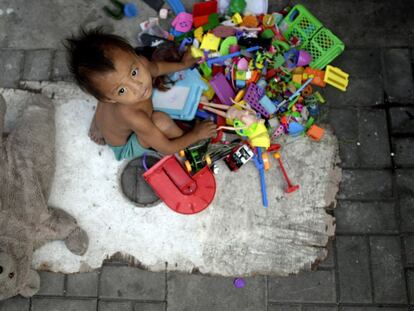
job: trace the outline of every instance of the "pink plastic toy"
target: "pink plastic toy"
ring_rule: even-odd
[[[248,62],[245,58],[241,58],[238,62],[237,65],[237,69],[244,71],[247,71],[248,69]]]
[[[187,32],[191,30],[193,21],[193,15],[185,12],[180,12],[175,18],[172,23],[172,25],[177,31],[186,33]]]

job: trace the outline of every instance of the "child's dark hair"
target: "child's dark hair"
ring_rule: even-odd
[[[134,49],[132,47],[126,40],[119,36],[111,34],[104,33],[101,27],[87,31],[81,28],[79,37],[74,37],[67,39],[65,43],[68,53],[68,66],[76,81],[81,88],[97,98],[98,99],[104,99],[103,95],[95,86],[91,78],[93,73],[103,73],[115,70],[113,62],[105,52],[108,47],[115,47],[124,50],[124,51],[134,53]]]
[[[115,70],[113,62],[106,52],[108,48],[118,48],[127,52],[136,53],[136,50],[122,37],[112,34],[105,33],[102,28],[97,28],[90,30],[81,29],[79,37],[68,38],[65,43],[68,54],[68,66],[78,85],[84,90],[94,96],[99,100],[104,99],[104,95],[96,88],[95,84],[92,80],[92,74],[97,73],[103,73]],[[176,49],[169,48],[170,55],[165,56],[164,61],[179,61],[181,58]],[[154,80],[154,87],[161,89],[165,89],[163,78]],[[155,49],[152,55],[156,56],[154,60],[160,60]],[[144,54],[143,56],[149,57]]]

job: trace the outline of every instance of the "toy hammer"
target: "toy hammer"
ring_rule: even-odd
[[[288,188],[284,191],[287,193],[291,193],[299,189],[299,185],[292,185],[292,184],[288,177],[282,162],[280,154],[277,152],[275,153],[274,153],[273,157],[278,160],[278,161],[284,177],[288,185]]]

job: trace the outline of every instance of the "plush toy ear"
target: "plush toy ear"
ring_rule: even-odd
[[[39,291],[40,285],[40,279],[39,275],[36,271],[32,270],[30,270],[28,275],[28,279],[25,286],[19,293],[21,296],[26,297],[30,297],[34,295]]]

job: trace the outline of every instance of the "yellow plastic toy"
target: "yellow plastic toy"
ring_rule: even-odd
[[[200,42],[202,42],[203,36],[203,27],[199,27],[195,29],[194,32],[194,37]]]
[[[328,65],[325,72],[324,81],[325,82],[334,87],[337,88],[342,91],[346,91],[347,86],[349,81],[348,80],[349,74],[346,73],[340,69],[339,68]]]
[[[235,13],[232,17],[231,19],[234,24],[237,25],[241,24],[243,21],[243,20],[240,14],[239,13]]]
[[[203,92],[203,95],[206,96],[207,99],[210,100],[214,97],[215,93],[215,92],[211,85],[208,81],[208,80],[202,77],[200,78],[208,85],[208,89]]]
[[[193,46],[191,46],[191,54],[193,57],[194,58],[203,58],[204,56],[204,52],[199,49]]]
[[[221,39],[222,38],[217,37],[213,34],[211,33],[207,33],[203,38],[200,48],[203,50],[207,50],[218,51]]]
[[[298,73],[296,73],[292,75],[292,81],[298,84],[302,84],[302,74]]]

